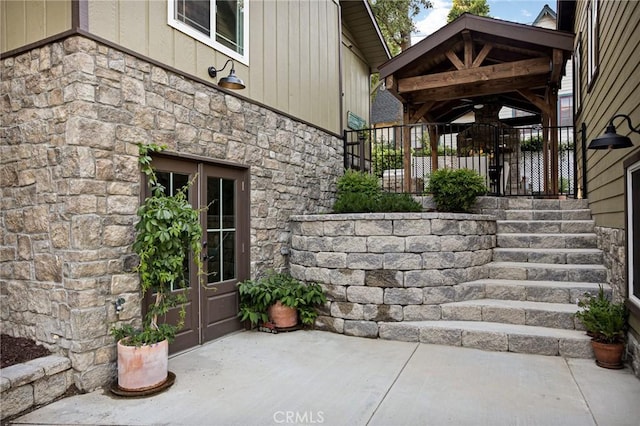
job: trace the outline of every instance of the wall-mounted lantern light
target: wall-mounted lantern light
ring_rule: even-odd
[[[235,71],[234,64],[233,60],[229,59],[225,63],[223,67],[219,70],[212,66],[208,67],[208,73],[211,78],[217,78],[217,73],[223,71],[231,61],[231,69],[229,75],[226,77],[221,78],[218,82],[219,86],[224,88],[237,90],[242,89],[246,87],[244,83],[241,79],[236,76]]]
[[[616,149],[634,147],[629,137],[618,135],[612,122],[617,118],[625,118],[631,131],[640,134],[640,126],[637,129],[632,126],[630,116],[622,114],[616,114],[609,122],[604,134],[592,140],[587,149]]]

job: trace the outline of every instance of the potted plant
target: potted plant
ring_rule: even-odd
[[[148,180],[151,190],[151,196],[147,197],[137,212],[140,221],[134,226],[137,231],[133,249],[139,257],[138,270],[142,295],[152,292],[153,303],[148,308],[140,329],[127,324],[112,328],[111,333],[117,340],[118,364],[118,387],[130,391],[141,391],[162,385],[168,378],[168,345],[184,325],[187,281],[185,265],[191,252],[200,277],[202,265],[200,260],[202,232],[198,210],[193,208],[189,202],[186,192],[190,184],[181,189],[173,196],[166,195],[165,188],[161,185],[151,164],[151,153],[161,151],[165,148],[154,144],[139,146],[139,163]],[[175,307],[179,307],[179,319],[177,324],[160,323],[159,319]]]
[[[592,343],[597,365],[602,367],[615,369],[623,367],[622,360],[624,349],[626,325],[628,313],[623,303],[613,303],[605,296],[603,287],[601,285],[596,296],[585,294],[585,298],[577,303],[581,309],[576,313],[576,317],[584,324],[587,334],[592,337]]]
[[[240,299],[240,310],[239,315],[242,321],[248,321],[253,325],[272,323],[277,328],[288,328],[296,326],[299,320],[303,325],[312,326],[318,314],[314,308],[326,302],[326,297],[321,286],[315,283],[306,284],[286,274],[269,271],[266,275],[255,280],[246,280],[238,284]]]

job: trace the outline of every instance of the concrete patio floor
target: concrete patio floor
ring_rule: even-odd
[[[14,420],[12,424],[33,425],[264,425],[291,424],[362,425],[629,425],[640,425],[640,381],[628,370],[608,370],[597,367],[593,360],[483,351],[465,348],[357,338],[317,331],[299,331],[274,335],[258,332],[240,332],[172,357],[169,367],[177,376],[174,386],[162,393],[144,398],[116,398],[107,389],[63,399]]]

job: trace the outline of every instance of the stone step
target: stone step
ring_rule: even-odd
[[[505,213],[505,219],[508,220],[588,220],[592,219],[591,212],[589,209],[578,209],[576,210],[507,210]]]
[[[496,221],[498,234],[514,233],[551,234],[563,233],[572,234],[593,233],[595,226],[593,220],[587,220],[500,220]]]
[[[611,294],[611,289],[609,285],[605,284],[582,282],[568,282],[546,281],[487,279],[472,281],[459,284],[453,288],[459,296],[456,301],[480,299],[518,300],[523,301],[576,304],[578,299],[582,299],[586,293],[597,295],[601,284],[607,296]]]
[[[564,248],[560,249],[548,248],[504,248],[498,247],[493,250],[493,261],[500,262],[519,262],[542,263],[565,264],[601,264],[603,261],[603,254],[601,250],[597,249],[572,249]]]
[[[568,233],[562,234],[558,233],[548,234],[524,233],[497,233],[496,236],[497,247],[504,248],[597,248],[597,237],[595,233]]]
[[[441,310],[442,320],[463,321],[475,321],[494,322],[564,329],[583,329],[582,324],[574,317],[579,308],[576,304],[492,299],[479,299],[441,304]]]
[[[589,208],[588,200],[584,199],[569,199],[565,200],[541,199],[513,198],[506,198],[501,201],[501,208],[505,210],[581,210]]]
[[[379,323],[379,337],[383,339],[468,347],[491,351],[506,351],[522,353],[579,358],[594,358],[590,343],[591,338],[582,331],[575,330],[555,329],[543,327],[485,322],[453,321],[421,321],[419,322]]]
[[[603,265],[593,264],[584,265],[576,264],[561,264],[541,263],[519,262],[491,262],[487,264],[489,274],[489,278],[496,279],[521,280],[552,281],[567,281],[580,282],[603,283],[607,282],[607,269]]]

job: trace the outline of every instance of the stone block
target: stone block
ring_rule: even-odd
[[[440,251],[441,247],[441,237],[433,235],[429,235],[425,236],[410,236],[406,238],[405,243],[407,252],[417,253],[430,252],[436,252]]]
[[[383,254],[361,253],[349,253],[347,256],[347,267],[351,269],[374,270],[378,269],[382,269],[383,265]]]
[[[475,300],[485,298],[485,284],[462,283],[457,285],[453,286],[455,293],[455,301]],[[486,296],[486,298],[495,298],[493,297]]]
[[[512,286],[506,285],[492,284],[486,286],[485,290],[486,298],[490,299],[507,300],[526,300],[527,294],[526,287],[522,286]]]
[[[528,325],[564,329],[574,329],[574,314],[570,312],[557,312],[537,310],[529,309],[526,313],[526,325]]]
[[[489,267],[489,278],[493,279],[516,280],[527,280],[527,268],[509,267]]]
[[[291,264],[294,264],[307,267],[312,267],[316,266],[316,257],[315,253],[308,251],[301,251],[292,249],[290,252],[290,260]]]
[[[384,291],[384,303],[390,305],[417,305],[422,304],[423,298],[423,294],[421,289],[417,288],[386,288]]]
[[[347,301],[356,303],[371,304],[383,304],[383,296],[384,292],[382,288],[377,287],[359,286],[349,286],[346,291],[347,297]]]
[[[117,295],[122,293],[133,292],[138,291],[139,285],[139,279],[138,274],[119,274],[117,275],[112,275],[111,282],[111,294]]]
[[[43,253],[34,255],[34,266],[36,279],[40,281],[49,281],[58,283],[62,283],[62,260],[60,256]]]
[[[525,310],[516,308],[492,306],[484,306],[482,309],[482,317],[483,321],[511,324],[525,324]]]
[[[424,268],[433,269],[440,269],[457,267],[455,260],[456,256],[453,252],[426,252],[422,254],[422,260]]]
[[[403,310],[402,306],[398,305],[386,305],[370,304],[364,306],[364,319],[370,321],[382,321],[386,322],[401,321],[403,320]]]
[[[376,338],[378,337],[378,323],[371,321],[354,321],[348,320],[344,322],[344,334],[347,335],[359,337]]]
[[[71,334],[73,339],[88,339],[106,335],[107,331],[107,316],[105,307],[94,307],[96,308],[76,309],[72,309],[70,313],[70,320]]]
[[[332,302],[331,305],[330,312],[332,317],[345,319],[362,320],[364,317],[364,310],[363,305],[355,303],[343,302]]]
[[[428,287],[439,286],[444,285],[444,277],[440,271],[436,270],[419,270],[415,271],[408,271],[404,273],[404,287]]]
[[[413,220],[407,219],[399,219],[393,221],[393,234],[400,236],[422,236],[426,235],[431,234],[431,220],[427,219],[417,219]]]
[[[453,287],[447,286],[443,286],[441,287],[426,287],[422,289],[423,293],[423,303],[429,305],[437,305],[456,301],[456,291]]]
[[[493,332],[474,330],[464,330],[462,333],[462,346],[492,351],[508,351],[508,338],[506,333]]]
[[[379,336],[381,339],[410,342],[418,342],[420,330],[417,326],[405,323],[381,323],[379,326]]]
[[[389,236],[372,236],[367,238],[367,252],[374,253],[400,253],[404,252],[405,248],[405,239],[401,237]]]
[[[478,236],[447,235],[441,238],[441,251],[472,251],[481,249],[480,240]]]
[[[50,402],[64,394],[70,383],[67,383],[67,373],[63,372],[44,378],[34,383],[33,382],[34,404],[38,405],[42,404],[46,404]]]
[[[423,264],[421,255],[416,253],[384,253],[383,258],[383,267],[388,270],[412,270],[421,269]]]
[[[89,392],[104,386],[105,383],[110,383],[116,375],[116,363],[109,363],[107,364],[98,365],[91,368],[86,371],[75,374],[74,381],[79,390],[85,392]]]
[[[371,287],[403,287],[403,273],[399,271],[394,271],[381,269],[379,270],[371,270],[365,271],[365,285]]]
[[[346,286],[321,283],[321,287],[323,288],[328,300],[335,301],[343,301],[341,302],[347,301],[346,295],[346,291],[347,287]]]
[[[323,331],[328,331],[342,334],[344,331],[344,326],[345,320],[341,318],[335,318],[328,316],[321,316],[316,317],[315,324],[315,329]]]
[[[459,233],[458,220],[448,219],[433,219],[431,222],[431,233],[434,235],[456,235]]]
[[[594,358],[594,355],[590,339],[586,338],[587,339],[559,339],[559,355],[563,357],[576,358]]]
[[[346,268],[346,264],[347,254],[345,253],[324,252],[320,252],[316,254],[316,258],[317,266],[322,267],[335,269],[336,268]]]
[[[38,358],[27,362],[26,365],[33,366],[37,368],[42,368],[46,375],[53,375],[61,372],[71,368],[71,363],[69,359],[63,356],[55,355],[51,355],[44,357]]]
[[[330,283],[336,285],[365,285],[365,271],[361,270],[343,269],[331,269],[329,271]]]
[[[421,343],[445,345],[450,346],[462,346],[462,329],[448,329],[435,327],[433,328],[422,328],[420,331],[419,340]]]
[[[358,220],[355,224],[355,235],[365,236],[384,235],[393,235],[393,225],[392,221],[388,220]]]
[[[325,221],[323,225],[323,229],[324,235],[331,236],[345,236],[354,235],[355,230],[355,226],[353,221]]]
[[[451,304],[446,304],[441,306],[442,310],[442,319],[445,320],[470,321],[482,321],[482,310],[481,306],[474,306]]]
[[[326,283],[330,282],[330,269],[324,268],[311,267],[307,267],[305,271],[305,277],[304,281],[322,283]]]
[[[305,239],[305,250],[312,252],[327,252],[336,253],[333,249],[333,240],[331,237],[315,236],[306,236]]]
[[[515,335],[508,335],[509,351],[511,352],[533,354],[553,356],[557,356],[559,353],[559,343],[557,338],[542,336],[537,336]]]
[[[366,237],[333,237],[332,243],[332,247],[334,252],[359,253],[365,253],[367,250]]]
[[[403,317],[404,321],[420,321],[441,320],[441,305],[409,305],[403,307]]]
[[[33,390],[32,384],[28,384],[14,388],[2,393],[2,409],[1,418],[3,419],[21,412],[31,407],[34,403]]]
[[[11,385],[10,381],[9,379],[4,377],[0,377],[0,393],[10,389]]]
[[[13,388],[19,387],[25,384],[30,383],[45,376],[44,370],[42,367],[35,365],[30,365],[24,364],[16,364],[2,369],[2,377],[10,380],[12,389]]]
[[[570,299],[570,292],[568,288],[545,287],[536,287],[532,286],[526,288],[527,295],[526,296],[526,300],[530,301],[554,303],[573,303]]]

